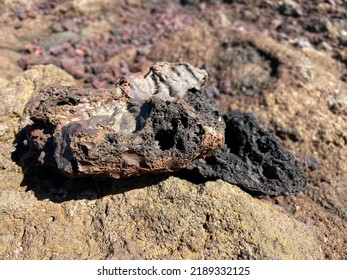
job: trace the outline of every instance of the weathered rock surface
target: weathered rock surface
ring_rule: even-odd
[[[207,72],[193,67],[188,64],[179,64],[158,63],[142,74],[135,74],[122,79],[114,88],[102,90],[93,90],[56,86],[50,87],[34,97],[28,104],[27,109],[34,123],[30,128],[29,137],[25,140],[32,154],[29,162],[42,161],[44,165],[55,165],[63,174],[76,177],[86,175],[105,176],[120,178],[154,172],[173,171],[184,167],[194,159],[209,156],[213,150],[224,144],[224,122],[218,114],[218,109],[205,98],[200,89],[207,79]]]
[[[0,59],[0,75],[1,79],[4,79],[9,80],[22,72],[22,69],[16,64],[16,60],[20,58],[19,54],[13,51],[11,51],[1,46],[1,38],[0,40],[0,48],[1,52]],[[4,82],[0,81],[0,88],[3,83]],[[0,32],[2,33],[3,32],[0,28]]]
[[[323,257],[320,247],[317,243],[315,227],[307,227],[304,223],[294,220],[280,208],[268,202],[256,199],[236,187],[222,181],[212,182],[199,186],[173,177],[146,188],[137,189],[138,182],[121,189],[116,184],[108,191],[119,194],[110,194],[101,198],[89,200],[85,197],[97,197],[96,188],[91,188],[80,194],[80,199],[56,203],[46,200],[37,200],[33,192],[25,192],[18,187],[3,185],[0,195],[0,259],[7,259],[319,259]]]
[[[18,125],[20,117],[22,116],[26,105],[34,93],[38,92],[45,87],[52,84],[59,84],[64,86],[73,85],[75,80],[68,74],[55,66],[51,65],[44,66],[40,65],[41,66],[35,66],[31,69],[20,74],[11,80],[0,85],[0,99],[2,103],[0,107],[0,135],[3,141],[6,140],[13,141],[15,133],[18,131]]]
[[[225,138],[225,145],[213,152],[212,156],[206,159],[197,159],[191,166],[192,169],[196,170],[203,176],[207,178],[220,178],[227,182],[237,185],[250,192],[271,195],[276,195],[280,194],[284,195],[293,194],[304,190],[307,180],[304,165],[295,159],[293,155],[284,149],[284,148],[276,137],[262,128],[252,114],[236,111],[225,116],[226,127]]]
[[[347,124],[343,98],[347,90],[347,83],[340,78],[346,71],[346,52],[341,52],[335,59],[332,51],[317,50],[312,47],[298,48],[285,41],[279,42],[274,38],[254,29],[254,25],[235,23],[235,28],[219,30],[210,29],[203,25],[173,34],[152,48],[151,58],[169,61],[189,61],[199,67],[204,63],[210,75],[210,82],[217,84],[221,81],[233,80],[233,71],[237,71],[230,62],[232,58],[227,50],[236,45],[252,43],[254,52],[244,57],[263,56],[274,69],[271,83],[259,94],[245,95],[243,90],[234,92],[238,85],[231,84],[231,91],[219,96],[218,104],[223,114],[239,109],[253,113],[264,127],[279,137],[286,148],[302,158],[315,157],[320,163],[318,169],[309,171],[307,189],[302,193],[276,200],[296,218],[318,226],[321,230],[320,243],[324,248],[325,259],[334,259],[345,258],[347,253],[347,189],[346,185],[347,163]],[[247,73],[249,66],[238,70],[242,74],[236,82],[241,85],[249,81]],[[172,45],[179,46],[172,52]],[[260,84],[257,79],[253,84]],[[229,47],[225,49],[226,41]]]
[[[324,259],[347,259],[347,122],[345,97],[347,92],[346,7],[341,0],[315,2],[298,0],[294,4],[284,0],[285,9],[276,1],[255,1],[251,6],[245,1],[202,1],[198,8],[175,5],[179,1],[137,0],[125,1],[125,5],[119,5],[117,1],[103,1],[101,8],[90,1],[26,1],[0,0],[1,20],[0,37],[0,84],[9,84],[1,89],[6,95],[1,95],[0,110],[22,102],[21,95],[40,84],[52,84],[50,76],[36,77],[35,82],[29,77],[17,87],[10,81],[17,75],[36,64],[53,63],[59,67],[63,57],[83,58],[86,75],[78,83],[96,87],[114,83],[120,75],[141,70],[153,61],[186,61],[209,72],[210,78],[207,85],[215,95],[223,114],[238,109],[253,113],[265,128],[281,138],[283,145],[308,163],[308,185],[306,190],[293,196],[279,196],[267,199],[280,207],[252,199],[245,193],[241,198],[230,185],[213,185],[214,195],[221,186],[221,204],[211,194],[206,200],[213,199],[213,204],[203,202],[195,193],[197,186],[178,181],[167,195],[168,199],[159,198],[158,185],[157,176],[133,177],[122,180],[93,181],[89,179],[66,179],[72,186],[64,188],[60,181],[52,178],[40,168],[30,182],[23,180],[22,170],[11,160],[12,142],[20,114],[11,114],[0,120],[0,254],[2,259],[57,258],[123,258],[135,256],[137,248],[144,248],[140,257],[154,255],[160,257],[197,255],[205,250],[205,242],[187,242],[191,232],[199,231],[203,224],[200,215],[197,224],[189,217],[189,230],[183,218],[180,222],[184,230],[178,228],[175,218],[172,228],[159,226],[170,224],[163,217],[171,217],[161,202],[165,202],[171,213],[177,213],[184,203],[208,213],[220,211],[233,218],[225,227],[224,238],[216,230],[208,249],[211,258],[220,260],[222,253],[242,245],[259,256],[259,248],[273,248],[279,237],[287,253],[285,257],[306,257],[300,252],[321,248]],[[105,72],[95,71],[114,55],[116,63]],[[240,222],[255,221],[243,231],[231,226]],[[234,258],[252,258],[245,249],[241,254],[229,255]],[[264,238],[250,239],[261,226]],[[319,162],[319,167],[309,168],[312,156]],[[56,72],[52,77],[70,76],[63,71]],[[181,187],[186,190],[189,184],[194,192],[180,192]],[[19,94],[12,94],[6,89],[14,87]],[[268,234],[268,230],[279,227],[284,229]],[[27,44],[35,44],[39,49],[27,49]],[[224,195],[231,193],[231,197],[225,203]],[[134,47],[134,52],[129,57],[127,50]],[[152,217],[156,223],[149,232]],[[257,218],[266,216],[271,211],[271,219]],[[174,247],[179,243],[183,254]],[[125,213],[120,206],[128,205]],[[231,209],[224,213],[223,205]],[[308,231],[301,232],[303,224]],[[180,217],[187,217],[185,211]],[[149,185],[153,187],[137,189]]]

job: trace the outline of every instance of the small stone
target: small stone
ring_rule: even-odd
[[[215,150],[212,155],[204,161],[197,160],[188,168],[198,171],[204,178],[219,178],[225,181],[239,186],[243,189],[254,194],[277,195],[281,194],[286,195],[294,194],[303,190],[306,186],[307,178],[303,164],[295,160],[293,155],[284,149],[276,137],[262,128],[252,114],[239,111],[235,111],[225,117],[226,126],[225,137],[225,146]]]
[[[231,87],[231,80],[229,79],[224,79],[220,81],[219,80],[218,87],[221,93],[230,94],[232,95],[233,93],[233,91]]]
[[[205,158],[224,143],[224,123],[215,106],[203,96],[201,88],[208,76],[206,71],[182,63],[157,63],[143,73],[130,75],[121,79],[113,88],[96,90],[72,87],[54,86],[47,88],[29,102],[26,108],[33,122],[27,140],[30,148],[24,157],[30,159],[29,165],[41,160],[43,166],[57,167],[60,172],[70,177],[89,176],[121,178],[149,173],[176,171],[185,167],[196,158]],[[44,151],[44,157],[40,156]]]
[[[108,84],[106,81],[101,81],[97,79],[93,79],[92,84],[92,86],[96,89],[103,89],[107,88]]]
[[[311,155],[307,157],[307,160],[308,168],[313,171],[317,170],[319,167],[319,161],[313,156]]]
[[[50,29],[51,27],[52,32],[57,33],[62,32],[64,31],[64,27],[63,27],[62,23],[58,22],[54,22],[51,26]]]
[[[20,20],[23,20],[27,18],[27,13],[25,8],[19,7],[20,8],[16,8],[14,12],[15,16]]]
[[[40,55],[44,51],[41,47],[31,43],[28,43],[24,48],[26,52],[30,53],[34,53]]]
[[[30,10],[27,10],[27,15],[28,17],[33,19],[36,18],[36,11],[32,9],[28,9]]]
[[[107,72],[108,69],[107,66],[104,65],[100,63],[95,63],[90,67],[92,68],[92,72],[96,75],[100,75],[99,74]]]
[[[77,56],[84,57],[85,55],[85,51],[82,49],[75,49],[75,52]]]
[[[299,48],[308,48],[312,47],[311,43],[306,39],[301,39],[296,42],[298,43],[296,43]]]
[[[291,0],[283,0],[285,1],[280,1],[278,8],[278,11],[282,14],[287,16],[298,17],[302,15],[302,11],[300,6],[301,5]]]
[[[62,58],[60,62],[61,62],[62,68],[65,69],[65,70],[76,78],[83,78],[85,74],[85,69],[84,64],[76,59],[72,58]]]
[[[332,94],[329,98],[328,105],[330,110],[335,114],[339,114],[344,115],[342,114],[347,114],[347,94],[341,93],[335,93],[337,94]]]
[[[203,91],[206,97],[210,99],[218,99],[220,95],[220,91],[219,90],[216,86],[210,85],[211,86],[206,86]]]

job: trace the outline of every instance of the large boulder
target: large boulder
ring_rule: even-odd
[[[138,188],[139,180],[121,188],[115,183],[107,196],[97,199],[97,189],[90,189],[80,193],[75,199],[57,203],[46,199],[38,200],[35,196],[35,192],[26,192],[18,186],[2,187],[0,193],[0,259],[7,259],[319,259],[323,258],[321,249],[317,242],[315,227],[293,219],[279,207],[267,202],[254,198],[237,187],[221,181],[211,182],[201,185],[196,185],[174,177],[171,177],[159,183],[145,188]]]

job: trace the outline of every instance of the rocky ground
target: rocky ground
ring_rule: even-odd
[[[0,259],[295,259],[347,259],[347,15],[347,2],[342,0],[313,1],[287,0],[225,1],[209,0],[163,1],[145,0],[103,1],[75,0],[35,1],[0,1],[0,138]],[[234,186],[219,180],[198,184],[167,174],[119,180],[94,181],[82,179],[51,183],[48,174],[36,174],[31,178],[27,178],[11,156],[15,149],[13,143],[24,108],[30,97],[43,87],[53,84],[105,88],[125,74],[145,69],[157,61],[183,61],[207,70],[210,78],[203,92],[217,103],[223,114],[238,109],[253,113],[264,127],[280,138],[285,147],[306,163],[309,182],[306,190],[294,196],[254,197]]]

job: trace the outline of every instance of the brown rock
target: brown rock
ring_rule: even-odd
[[[0,59],[0,77],[8,80],[13,78],[17,75],[21,73],[22,69],[17,65],[17,60],[19,60],[20,56],[17,52],[6,49],[2,49],[0,46],[1,50]]]
[[[224,121],[218,115],[218,110],[203,95],[200,90],[207,77],[207,72],[193,67],[188,64],[157,63],[144,73],[124,77],[115,87],[104,90],[93,90],[56,86],[44,90],[41,94],[34,97],[28,104],[27,109],[34,123],[31,127],[30,136],[26,139],[30,148],[29,152],[39,157],[44,156],[44,165],[55,165],[63,173],[72,177],[90,175],[119,178],[148,173],[179,170],[196,158],[204,158],[224,143]]]
[[[2,141],[8,140],[13,142],[14,138],[14,134],[18,128],[18,122],[23,113],[26,104],[34,93],[39,91],[42,88],[50,84],[70,85],[74,84],[74,79],[70,75],[58,68],[52,65],[47,65],[45,66],[35,66],[30,70],[26,71],[14,78],[12,80],[0,87],[0,98],[1,102],[0,111],[0,120],[2,137]],[[23,125],[25,122],[23,119]]]
[[[109,0],[104,1],[100,2],[96,2],[92,0],[74,0],[70,2],[73,10],[74,9],[77,13],[83,14],[81,15],[91,16],[91,15],[95,16],[104,13],[104,12],[112,10],[117,4],[116,2]]]
[[[243,192],[239,188],[221,181],[207,183],[200,186],[172,177],[167,180],[146,188],[137,189],[138,182],[122,189],[123,193],[109,195],[99,199],[77,199],[60,203],[54,203],[47,200],[38,200],[32,192],[25,192],[18,187],[2,186],[0,192],[0,259],[7,259],[319,259],[323,257],[320,245],[317,241],[317,230],[315,226],[308,226],[292,218],[278,207],[265,201],[258,200]],[[98,196],[92,188],[79,196],[87,195]],[[114,186],[114,191],[119,188]]]
[[[135,47],[130,47],[121,51],[121,52],[114,56],[106,62],[107,64],[116,69],[120,69],[122,64],[122,62],[126,62],[129,65],[133,64],[135,60],[137,53],[137,48]]]
[[[64,58],[62,59],[61,60],[61,65],[63,69],[76,78],[83,78],[85,74],[85,67],[83,63],[77,59],[71,58]]]

